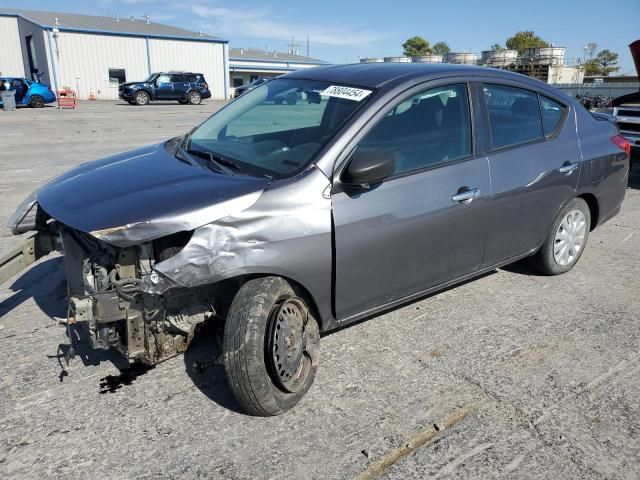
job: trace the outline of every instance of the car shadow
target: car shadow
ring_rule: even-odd
[[[8,289],[15,293],[0,303],[0,317],[4,316],[31,298],[33,298],[38,307],[47,315],[53,319],[66,319],[67,310],[66,293],[66,279],[64,259],[60,257],[45,260],[29,269],[16,280]]]
[[[186,372],[194,384],[204,395],[217,404],[232,411],[246,415],[232,393],[224,367],[222,351],[223,333],[223,323],[216,324],[211,321],[201,326],[188,349],[183,356]]]

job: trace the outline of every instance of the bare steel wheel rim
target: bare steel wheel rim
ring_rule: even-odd
[[[146,104],[148,100],[147,97],[147,95],[141,92],[137,94],[136,99],[139,104]]]
[[[309,338],[307,310],[303,302],[295,297],[283,301],[275,307],[271,317],[268,347],[268,358],[273,379],[280,388],[291,393],[298,391],[304,384],[311,369],[311,358],[307,350],[307,346]]]
[[[200,96],[198,93],[192,92],[190,95],[190,99],[191,103],[196,104],[198,104],[200,101]]]
[[[583,212],[576,209],[568,212],[561,222],[555,234],[553,255],[556,263],[561,266],[566,266],[572,264],[577,258],[584,245],[586,234],[586,218]]]

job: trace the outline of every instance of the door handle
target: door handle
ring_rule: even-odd
[[[477,188],[470,188],[472,189],[467,189],[460,192],[452,196],[452,201],[464,204],[468,204],[469,203],[479,196],[480,190]]]
[[[566,162],[563,166],[558,169],[559,172],[563,174],[571,174],[579,167],[579,163],[572,163]]]

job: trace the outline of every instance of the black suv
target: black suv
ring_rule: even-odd
[[[147,79],[141,82],[132,82],[120,84],[118,89],[119,97],[131,104],[144,105],[156,100],[176,100],[182,104],[200,104],[202,99],[211,98],[211,93],[202,73],[177,72],[161,72],[151,74]]]

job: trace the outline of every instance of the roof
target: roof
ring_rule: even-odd
[[[147,19],[132,19],[111,17],[83,15],[71,13],[39,11],[18,9],[0,8],[0,16],[14,16],[23,18],[43,28],[51,29],[57,28],[61,31],[70,31],[118,35],[139,36],[157,38],[177,39],[214,42],[228,42],[221,38],[203,34],[184,29],[152,22],[147,23]]]
[[[322,66],[297,71],[287,74],[287,78],[294,78],[309,79],[339,83],[370,88],[380,88],[387,85],[400,83],[420,78],[425,79],[429,77],[471,75],[498,77],[529,83],[534,83],[540,86],[548,86],[545,84],[528,76],[493,68],[457,64],[439,63],[429,64],[423,63],[364,63]]]
[[[295,63],[318,64],[318,65],[329,64],[322,60],[300,55],[280,52],[266,52],[262,50],[235,48],[229,48],[229,56],[230,60],[252,60],[264,62],[283,63],[281,62]]]

